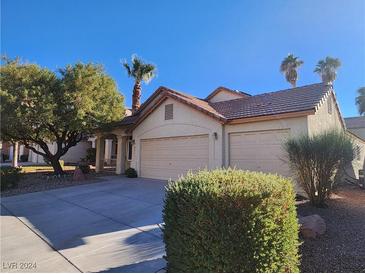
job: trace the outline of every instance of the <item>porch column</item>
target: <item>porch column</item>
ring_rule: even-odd
[[[125,136],[117,136],[118,143],[117,144],[117,155],[116,170],[116,174],[121,174],[125,172],[125,168],[126,150],[126,145],[127,137]]]
[[[10,145],[12,146],[9,146],[9,151],[8,149],[9,153],[9,159],[8,160],[12,161],[13,159],[14,145]]]
[[[105,139],[101,137],[97,137],[96,140],[96,165],[95,170],[97,173],[103,170],[104,165],[105,149]]]
[[[18,165],[18,156],[19,158],[18,154],[19,144],[20,143],[16,142],[13,145],[13,152],[12,167],[17,167]]]
[[[106,139],[105,142],[105,161],[109,166],[111,165],[112,149],[112,141],[114,140],[110,139]]]
[[[23,154],[24,156],[24,145],[20,145],[19,150],[19,161],[20,159],[20,158]]]

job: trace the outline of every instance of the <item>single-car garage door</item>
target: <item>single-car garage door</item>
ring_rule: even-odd
[[[229,153],[230,151],[230,166],[246,170],[259,171],[273,173],[277,173],[285,176],[289,176],[289,167],[285,160],[285,155],[282,146],[283,142],[289,137],[289,129],[284,130],[273,130],[263,131],[247,132],[231,133],[229,138],[230,146]]]
[[[190,170],[194,171],[208,167],[209,157],[209,142],[208,135],[198,135],[194,136],[174,137],[165,138],[147,139],[141,140],[141,177],[160,179],[177,179],[180,175],[184,175]]]

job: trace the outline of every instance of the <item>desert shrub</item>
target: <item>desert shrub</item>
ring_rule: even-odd
[[[86,161],[90,164],[95,164],[96,160],[96,148],[88,148],[86,154]]]
[[[324,206],[332,191],[336,180],[336,174],[354,159],[354,148],[351,139],[343,133],[335,131],[329,131],[311,137],[306,135],[296,138],[289,139],[284,145],[292,170],[296,176],[296,179],[307,194],[312,204],[319,207]]]
[[[20,175],[21,169],[22,168],[16,167],[1,167],[0,170],[0,177],[1,177],[0,181],[1,191],[16,187],[20,179],[21,173]]]
[[[229,169],[211,171],[201,171],[195,174],[190,174],[168,185],[163,212],[163,219],[165,224],[163,229],[168,272],[298,272],[298,226],[295,207],[295,196],[292,184],[288,179],[275,175]]]
[[[20,161],[23,162],[27,162],[28,160],[28,155],[21,155],[20,157]]]
[[[127,170],[126,168],[125,175],[129,178],[134,178],[138,177],[137,172],[136,170],[132,168],[128,168]]]

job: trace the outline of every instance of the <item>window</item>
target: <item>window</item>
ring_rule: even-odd
[[[172,120],[173,118],[173,104],[169,104],[165,105],[165,120]]]
[[[133,142],[132,137],[129,137],[128,141],[127,142],[127,160],[130,161],[132,160],[133,152]]]
[[[328,113],[331,114],[332,114],[332,100],[331,96],[328,100]]]

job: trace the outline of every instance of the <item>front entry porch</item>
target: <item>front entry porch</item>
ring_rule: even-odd
[[[122,134],[107,133],[109,134],[97,134],[95,140],[96,155],[95,170],[98,173],[104,170],[104,167],[115,167],[115,174],[123,174],[130,165],[129,156],[128,158],[129,150],[129,144],[132,137],[128,135]]]

